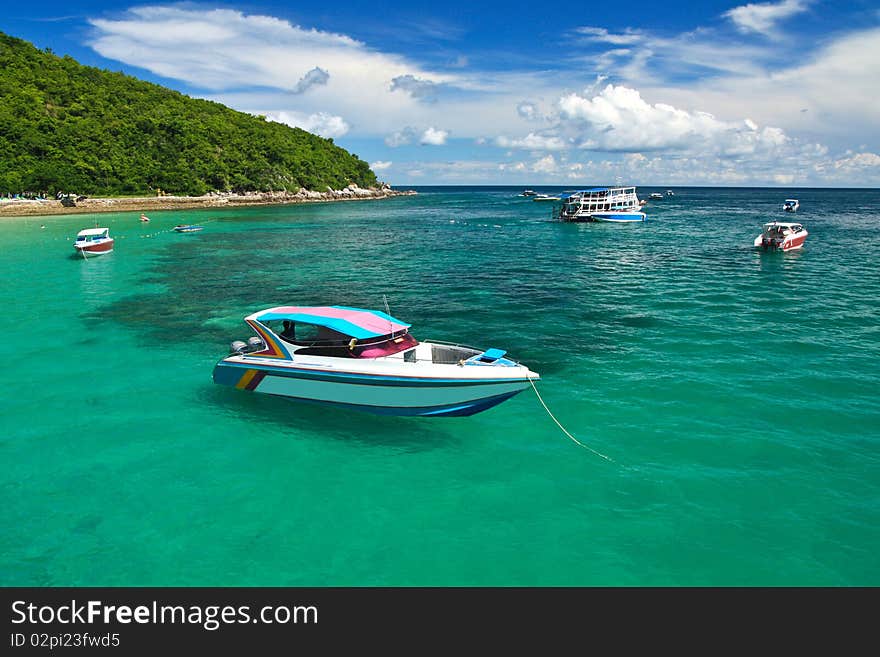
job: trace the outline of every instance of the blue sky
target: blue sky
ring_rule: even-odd
[[[395,186],[427,184],[561,184],[837,186],[880,186],[880,6],[874,1],[781,0],[768,2],[629,2],[624,5],[593,2],[500,3],[395,1],[134,3],[105,0],[66,1],[36,0],[20,8],[6,8],[0,30],[86,64],[115,70],[329,137],[369,162],[379,177]]]

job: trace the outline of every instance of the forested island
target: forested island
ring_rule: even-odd
[[[91,196],[155,196],[159,194],[198,196],[210,193],[242,194],[271,193],[286,197],[308,190],[321,191],[380,187],[368,164],[326,138],[193,97],[120,73],[82,65],[69,56],[59,57],[26,41],[0,33],[0,195],[28,192],[54,197],[62,191]]]

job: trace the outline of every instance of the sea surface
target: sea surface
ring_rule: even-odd
[[[880,586],[880,190],[676,188],[674,196],[648,203],[645,224],[566,224],[550,220],[550,205],[518,196],[521,187],[437,187],[389,200],[246,208],[153,212],[147,225],[127,213],[0,220],[0,326],[6,362],[0,407],[0,585],[53,586],[453,586]],[[211,371],[233,340],[251,336],[243,316],[269,306],[334,304],[383,309],[383,297],[416,337],[501,348],[542,375],[538,390],[559,422],[589,450],[573,442],[550,418],[531,389],[488,411],[467,418],[393,418],[336,410],[213,385]],[[763,221],[801,220],[811,234],[801,252],[767,253],[751,247]],[[83,261],[73,253],[72,237],[97,222],[117,239],[114,253]],[[181,235],[170,230],[178,223],[202,223],[203,232]],[[780,209],[789,196],[802,202],[794,217]]]

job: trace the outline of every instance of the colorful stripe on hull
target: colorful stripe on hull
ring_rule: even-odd
[[[245,321],[259,334],[267,348],[262,351],[254,352],[250,355],[268,358],[275,358],[289,360],[291,359],[291,355],[285,346],[276,338],[275,334],[268,330],[259,322],[252,320]]]
[[[495,378],[491,379],[479,378],[469,379],[414,376],[399,376],[337,370],[333,371],[262,364],[256,366],[245,363],[230,363],[223,360],[215,366],[213,378],[216,383],[235,386],[242,374],[243,370],[252,369],[263,370],[276,377],[311,380],[345,384],[410,387],[456,387],[479,386],[521,382],[527,384],[527,378]]]

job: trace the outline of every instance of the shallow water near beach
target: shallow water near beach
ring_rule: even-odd
[[[565,224],[549,220],[550,205],[516,196],[520,188],[420,188],[420,195],[375,201],[153,213],[145,225],[138,212],[0,220],[0,325],[7,346],[6,393],[0,399],[0,585],[206,585],[227,586],[593,585],[597,586],[880,585],[880,277],[878,273],[880,190],[677,189],[675,196],[649,202],[643,225]],[[464,418],[392,418],[336,410],[215,386],[210,374],[232,340],[250,337],[243,316],[274,304],[334,304],[383,309],[383,296],[416,337],[501,348],[543,375],[537,388],[558,420],[581,442],[611,459],[606,460],[566,438],[529,390],[484,413]],[[763,222],[774,219],[802,221],[811,235],[798,253],[767,253],[751,248]],[[117,239],[114,253],[87,260],[73,257],[72,237],[96,222]],[[205,225],[200,233],[178,234],[170,229],[183,222]],[[785,197],[801,199],[795,216],[780,210]]]

